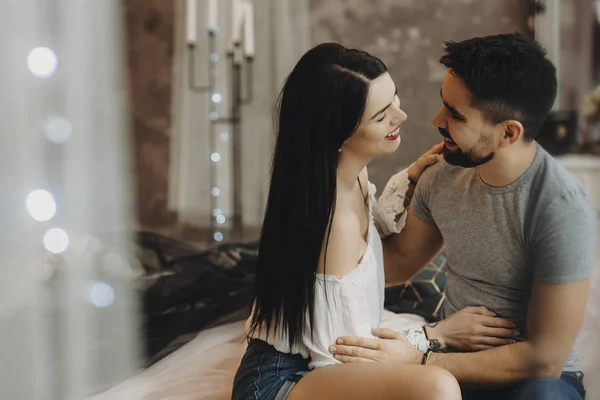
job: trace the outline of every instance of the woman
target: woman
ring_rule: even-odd
[[[234,380],[233,399],[297,399],[301,398],[346,399],[460,399],[460,391],[454,378],[444,370],[426,366],[373,363],[341,364],[333,358],[328,349],[340,335],[371,337],[371,328],[378,326],[383,308],[384,284],[381,241],[374,226],[372,215],[375,188],[368,183],[366,165],[377,155],[393,153],[400,144],[399,130],[406,117],[400,106],[395,85],[381,60],[362,51],[347,49],[335,43],[318,45],[303,56],[287,79],[280,96],[277,140],[272,167],[272,178],[260,243],[254,308],[248,323],[249,346]],[[408,172],[414,182],[426,166],[437,159],[439,145],[412,166]]]

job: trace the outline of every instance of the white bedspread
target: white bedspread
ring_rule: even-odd
[[[229,400],[231,396],[231,388],[235,373],[246,347],[244,329],[244,322],[240,321],[202,332],[192,341],[137,376],[89,400]],[[588,393],[587,400],[600,400],[600,357],[597,353],[600,349],[600,277],[600,249],[596,257],[595,273],[593,279],[584,323],[576,344],[579,351],[581,365],[585,375],[585,382]],[[385,310],[381,326],[399,330],[423,325],[424,321],[420,316],[405,314],[394,314]]]
[[[244,325],[244,320],[202,332],[192,341],[136,376],[89,400],[231,400],[231,389],[234,376],[246,347]],[[398,330],[424,325],[424,320],[419,316],[407,314],[395,314],[385,310],[381,326]]]

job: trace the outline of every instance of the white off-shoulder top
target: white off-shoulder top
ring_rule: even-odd
[[[407,172],[404,170],[392,177],[379,199],[375,199],[376,187],[369,182],[369,205],[370,217],[367,248],[362,258],[354,270],[340,278],[323,274],[317,274],[315,289],[314,329],[312,339],[309,329],[304,333],[301,342],[290,349],[286,334],[271,331],[267,337],[265,330],[258,331],[251,337],[263,340],[274,346],[277,350],[285,353],[300,354],[305,358],[310,358],[309,366],[311,369],[339,363],[328,350],[339,336],[349,336],[372,337],[371,329],[379,326],[383,310],[384,298],[384,276],[382,243],[380,238],[401,230],[406,222],[405,210],[403,206],[405,194],[409,184]],[[250,317],[246,323],[246,328],[250,327]]]

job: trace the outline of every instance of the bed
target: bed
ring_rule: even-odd
[[[136,376],[115,386],[108,390],[89,399],[95,400],[223,400],[231,398],[232,383],[237,367],[245,349],[244,332],[244,321],[237,321],[202,331],[192,340],[180,348],[141,372]],[[600,363],[598,358],[600,321],[600,253],[598,251],[584,323],[576,343],[579,353],[589,400],[600,400]],[[412,327],[421,326],[425,323],[425,319],[419,315],[406,313],[396,314],[386,310],[383,315],[382,326],[398,330]]]
[[[204,331],[197,335],[193,340],[133,378],[122,383],[99,395],[93,397],[88,400],[229,400],[231,396],[232,382],[246,345],[245,340],[244,321],[238,321]],[[413,314],[395,314],[385,310],[382,321],[382,326],[398,330],[423,325],[425,320],[421,317]]]

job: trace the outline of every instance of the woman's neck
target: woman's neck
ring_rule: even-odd
[[[371,160],[371,158],[363,157],[358,156],[349,152],[341,152],[338,163],[337,172],[338,188],[347,189],[353,189],[357,183],[357,179],[362,171],[368,164]]]

